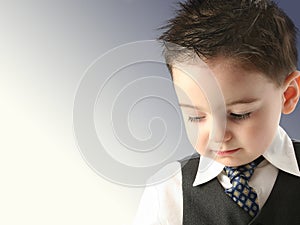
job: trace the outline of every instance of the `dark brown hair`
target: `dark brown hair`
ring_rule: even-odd
[[[176,12],[176,16],[168,21],[167,25],[161,28],[166,31],[158,38],[165,43],[164,55],[170,71],[175,62],[193,57],[193,53],[197,55],[204,60],[210,60],[220,56],[234,59],[242,66],[260,71],[280,86],[284,81],[286,76],[297,68],[297,57],[296,36],[297,30],[294,24],[291,20],[274,2],[267,0],[188,0],[183,3],[179,3],[179,8]]]

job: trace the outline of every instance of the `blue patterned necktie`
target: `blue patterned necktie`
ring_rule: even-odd
[[[261,156],[249,164],[237,167],[230,167],[224,166],[224,170],[229,178],[232,185],[232,188],[225,189],[225,193],[230,196],[233,200],[235,202],[242,208],[249,213],[250,216],[254,217],[259,212],[259,208],[257,194],[253,188],[249,186],[248,182],[250,179],[257,165],[264,159],[263,156]]]

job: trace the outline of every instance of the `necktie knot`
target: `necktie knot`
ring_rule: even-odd
[[[249,181],[254,172],[254,170],[260,162],[264,160],[263,156],[260,156],[260,157],[248,164],[236,167],[232,167],[226,166],[225,165],[224,170],[229,178],[231,182],[237,177],[242,177],[246,180]]]
[[[231,182],[236,178],[239,177],[241,177],[246,180],[249,181],[251,177],[252,176],[254,171],[254,167],[253,167],[249,164],[248,164],[244,166],[234,167],[224,167],[224,169]]]

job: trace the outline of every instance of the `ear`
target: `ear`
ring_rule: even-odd
[[[283,87],[284,89],[283,98],[283,102],[282,113],[285,114],[289,114],[293,112],[296,106],[300,96],[300,73],[299,71],[295,71],[290,74],[289,74],[285,80]]]

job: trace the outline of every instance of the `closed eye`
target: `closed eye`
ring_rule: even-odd
[[[188,121],[193,122],[199,122],[203,120],[204,118],[205,120],[205,116],[201,116],[193,117],[189,116]]]
[[[246,113],[242,114],[230,113],[230,117],[235,120],[244,120],[250,118],[251,112]]]

